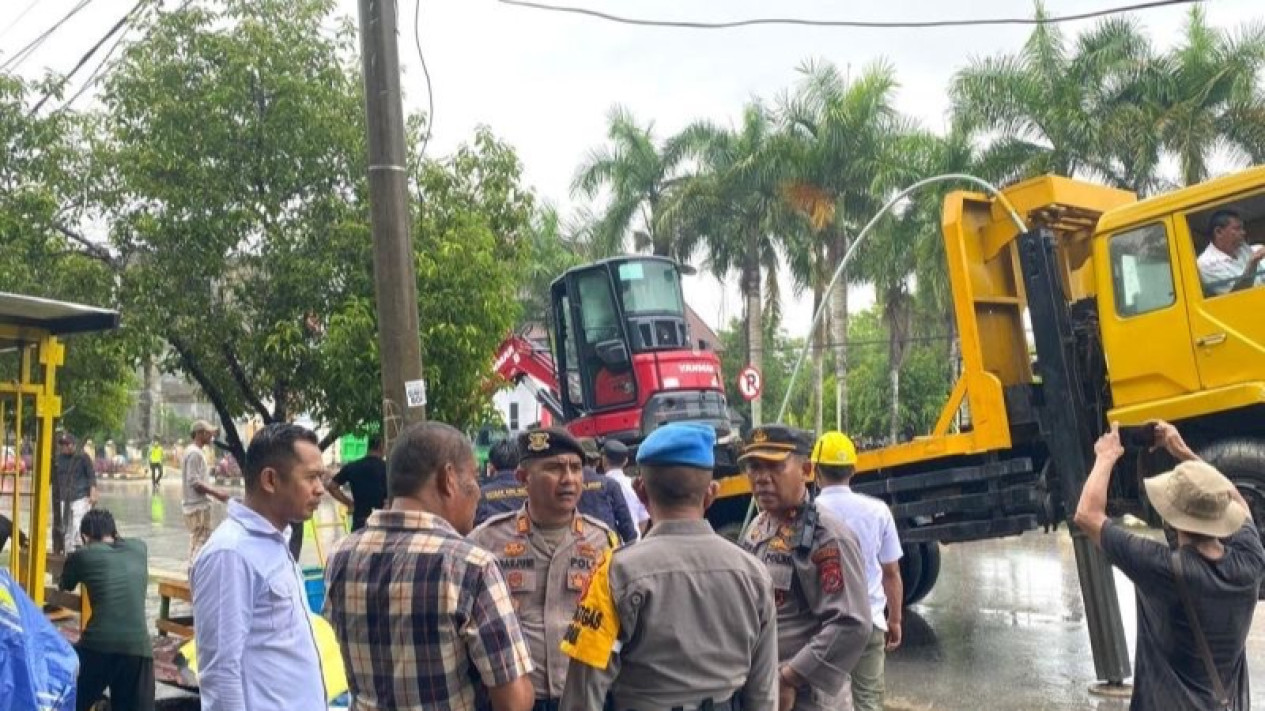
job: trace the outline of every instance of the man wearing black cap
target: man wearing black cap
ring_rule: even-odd
[[[775,423],[754,428],[739,460],[761,510],[742,540],[743,547],[765,563],[772,578],[777,608],[779,711],[834,711],[851,708],[848,678],[867,644],[872,626],[864,569],[856,536],[845,524],[817,507],[809,498],[806,485],[811,472],[810,456],[813,443],[807,433]]]
[[[515,511],[492,516],[468,536],[470,541],[495,555],[506,580],[536,669],[530,674],[535,693],[534,711],[557,711],[567,670],[567,658],[558,651],[580,595],[595,567],[618,542],[618,536],[597,519],[576,511],[583,489],[582,465],[584,452],[579,442],[562,428],[528,430],[519,437],[517,478],[526,491],[526,503]]]
[[[601,520],[610,528],[614,530],[625,543],[637,540],[638,532],[619,484],[599,473],[596,468],[601,459],[601,454],[594,439],[589,436],[577,440],[582,448],[584,463],[584,492],[579,504],[579,510],[583,513]]]
[[[603,444],[601,452],[602,469],[604,476],[618,484],[621,490],[638,534],[637,538],[643,535],[650,520],[650,515],[644,504],[638,499],[632,485],[632,480],[622,471],[628,460],[628,448],[621,442],[611,438]]]
[[[566,711],[590,711],[603,708],[608,693],[616,711],[651,709],[773,710],[777,702],[776,613],[771,582],[762,564],[715,533],[703,514],[719,491],[712,478],[714,433],[711,427],[679,423],[662,426],[644,439],[637,454],[640,476],[634,485],[656,523],[640,543],[616,550],[595,573],[563,642],[563,651],[571,657],[561,708]]]

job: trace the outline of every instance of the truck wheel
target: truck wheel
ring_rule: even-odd
[[[922,597],[916,597],[923,573],[923,544],[909,544],[905,546],[904,554],[899,562],[899,566],[902,580],[903,592],[903,604],[907,606],[918,601]]]
[[[1234,438],[1217,441],[1206,447],[1200,453],[1201,457],[1220,471],[1233,482],[1247,503],[1253,520],[1257,522],[1265,521],[1265,456],[1265,441],[1248,438]],[[1265,585],[1263,583],[1258,595],[1258,599],[1265,599]],[[1261,541],[1265,544],[1265,534]]]
[[[907,605],[916,603],[925,597],[934,587],[938,579],[941,567],[941,553],[939,544],[935,542],[918,544],[922,560],[921,574],[917,587],[912,596],[906,595]]]

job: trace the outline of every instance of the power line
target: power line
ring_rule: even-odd
[[[0,66],[0,70],[6,70],[11,71],[15,70],[58,29],[91,2],[93,0],[82,0],[50,28],[37,37],[7,60],[4,64]]]
[[[432,134],[434,119],[433,110],[434,112],[433,90],[431,78],[423,52],[420,40],[420,0],[416,0],[415,5],[414,39],[420,63],[425,77],[428,103],[428,111],[426,121],[426,133],[423,139],[419,153],[419,161],[424,158],[426,149]]]
[[[831,341],[821,344],[821,350],[826,351],[836,349],[842,345],[846,348],[860,346],[889,345],[889,339],[884,338],[876,339],[849,339],[841,343],[837,341]],[[942,334],[943,335],[910,336],[898,340],[903,343],[948,342],[958,337],[954,335]],[[805,346],[801,343],[785,343],[781,345],[767,345],[755,352],[775,353],[790,352],[799,352]],[[811,344],[810,349],[815,348]]]
[[[130,20],[149,0],[138,0],[136,4],[107,31],[98,41],[83,54],[71,70],[58,81],[55,87],[51,87],[35,105],[28,114],[35,115],[55,91],[59,90],[71,79],[110,38],[119,33]]]
[[[503,4],[544,11],[579,15],[627,25],[681,29],[729,29],[765,25],[782,25],[820,27],[840,27],[870,29],[917,29],[974,26],[1022,25],[1043,25],[1098,18],[1117,14],[1199,2],[1205,0],[1157,0],[1074,14],[1041,18],[1025,17],[969,19],[959,20],[893,21],[819,20],[803,18],[758,18],[718,22],[660,20],[625,17],[581,7],[554,5],[523,0],[497,0]]]
[[[123,43],[126,37],[126,33],[121,33],[115,42],[110,48],[102,60],[85,80],[78,90],[54,112],[59,113],[67,109],[101,79],[104,75],[103,71],[115,53]]]
[[[35,7],[39,0],[32,0],[23,10],[0,34],[0,38],[2,38],[8,34],[13,28],[17,26],[26,15]]]
[[[107,67],[114,54],[123,44],[126,38],[126,32],[123,32],[107,52],[105,56],[76,92],[55,111],[61,112],[67,109],[89,89],[105,77],[108,72],[113,67]],[[194,0],[185,0],[172,12],[179,13],[186,9]],[[141,39],[142,44],[154,30],[154,25],[150,25]]]

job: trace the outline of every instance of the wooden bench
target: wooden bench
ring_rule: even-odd
[[[166,636],[170,634],[190,639],[194,634],[191,618],[172,618],[170,614],[171,599],[176,599],[191,603],[191,591],[188,581],[174,578],[159,578],[157,582],[160,599],[159,617],[156,623],[156,627],[160,636]]]
[[[56,583],[44,586],[44,613],[51,622],[60,622],[78,617],[80,630],[84,627],[91,614],[91,606],[87,599],[86,593],[81,586],[74,591],[63,591]],[[50,553],[46,557],[46,571],[55,581],[59,580],[64,570],[66,556]],[[24,550],[22,557],[23,567],[27,564],[26,554]]]

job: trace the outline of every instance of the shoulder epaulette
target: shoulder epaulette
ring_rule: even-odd
[[[515,518],[519,512],[517,509],[512,511],[497,513],[490,516],[478,527],[483,527],[502,522],[507,519]]]

